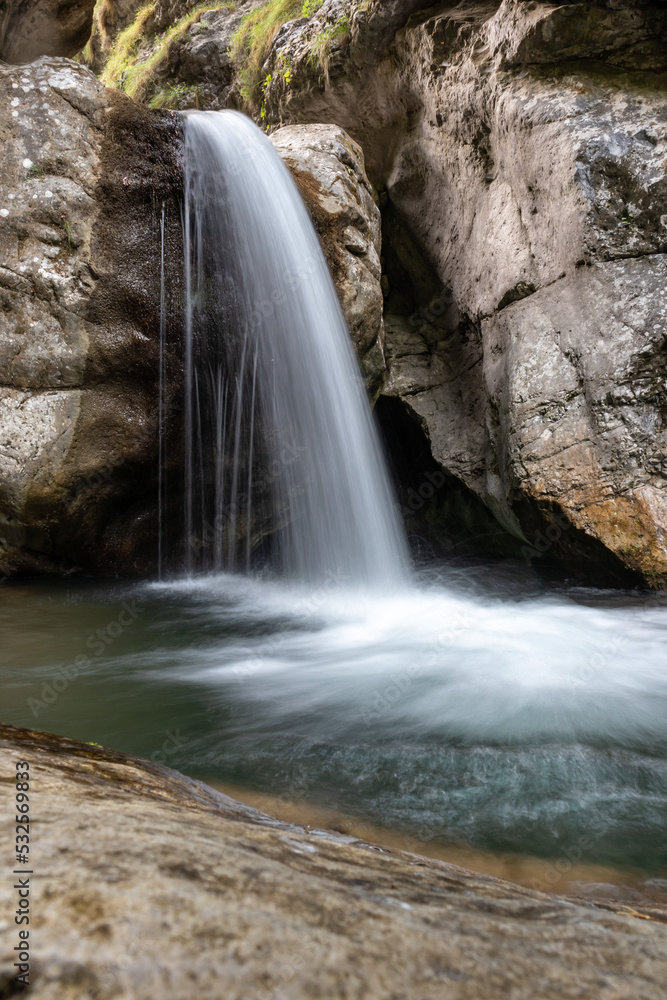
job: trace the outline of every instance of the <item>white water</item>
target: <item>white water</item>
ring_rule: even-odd
[[[667,813],[667,609],[658,598],[550,595],[529,589],[514,596],[463,575],[420,584],[408,578],[406,553],[372,419],[327,267],[300,197],[269,140],[242,115],[228,112],[186,115],[186,179],[187,337],[185,361],[186,501],[187,570],[217,570],[148,589],[169,611],[146,652],[123,654],[106,665],[115,678],[126,669],[135,684],[202,692],[205,709],[183,751],[182,767],[279,789],[329,789],[339,802],[385,823],[430,829],[483,846],[550,853],[590,835],[592,858],[658,868],[666,862],[660,833]],[[269,556],[289,580],[280,582],[233,575],[251,569],[268,536],[277,540]]]
[[[185,451],[187,568],[250,569],[255,545],[277,531],[276,568],[298,581],[327,580],[392,588],[404,577],[408,560],[376,432],[333,284],[315,233],[292,178],[266,136],[243,114],[228,112],[190,112],[185,119],[186,209],[186,258]]]
[[[484,849],[516,851],[556,858],[581,846],[587,859],[667,875],[664,829],[667,816],[667,597],[578,591],[550,594],[515,567],[450,571],[383,595],[329,581],[309,587],[240,575],[212,574],[140,586],[76,584],[7,588],[0,614],[3,637],[3,704],[6,721],[71,735],[158,759],[190,774],[318,802],[427,839],[456,840]],[[90,661],[57,698],[43,688],[48,681],[56,692],[81,653]],[[139,616],[117,635],[118,623],[127,621],[128,603]],[[29,698],[45,699],[37,719],[32,715]],[[179,736],[161,752],[169,732]]]
[[[211,646],[196,644],[188,655],[181,649],[176,672],[194,683],[216,684],[216,680],[240,684],[244,697],[261,702],[262,726],[271,718],[276,727],[335,739],[354,730],[361,739],[375,731],[403,737],[429,734],[470,743],[500,743],[530,740],[593,741],[614,745],[664,749],[667,736],[667,611],[663,602],[652,607],[640,602],[608,607],[578,603],[569,596],[489,597],[462,577],[378,596],[330,583],[317,588],[292,587],[233,576],[206,577],[159,586],[162,593],[187,594],[206,621],[217,620],[244,626],[240,638]],[[588,602],[596,598],[595,592],[583,592]]]

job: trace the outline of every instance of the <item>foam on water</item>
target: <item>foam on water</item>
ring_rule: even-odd
[[[165,585],[201,597],[202,614],[233,622],[263,624],[263,636],[230,638],[222,648],[193,647],[182,666],[191,681],[212,685],[216,679],[236,680],[243,685],[244,697],[262,702],[262,716],[304,732],[313,728],[333,738],[359,725],[362,732],[401,736],[430,733],[450,740],[490,743],[536,740],[590,740],[625,746],[664,746],[667,729],[666,613],[662,607],[590,607],[563,596],[516,600],[484,597],[443,587],[410,587],[383,597],[326,583],[314,590],[247,578],[219,576]]]
[[[183,602],[192,642],[159,658],[150,669],[157,679],[200,689],[207,703],[207,725],[186,749],[187,767],[214,778],[328,806],[427,841],[466,843],[481,849],[543,855],[570,865],[573,858],[661,873],[667,871],[667,849],[663,834],[667,813],[667,610],[661,598],[589,592],[550,594],[527,588],[490,587],[464,574],[380,597],[333,583],[313,589],[232,576],[206,577],[161,588],[161,599]]]
[[[418,842],[461,843],[485,850],[635,867],[663,878],[667,872],[667,682],[664,668],[667,610],[663,596],[576,592],[550,594],[527,582],[518,584],[487,567],[479,579],[469,570],[377,597],[330,579],[310,588],[246,576],[206,575],[161,584],[6,588],[2,609],[4,719],[62,733],[141,754],[199,777],[322,806],[407,834]],[[127,620],[126,606],[137,607],[137,618],[111,642],[107,626]],[[82,654],[90,660],[64,689],[62,678]],[[44,701],[35,719],[29,698]]]

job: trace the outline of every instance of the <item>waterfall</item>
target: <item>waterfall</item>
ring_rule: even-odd
[[[335,579],[348,585],[394,586],[406,576],[408,558],[379,441],[332,280],[314,230],[294,182],[268,138],[247,118],[236,112],[189,112],[185,117],[185,213],[186,305],[184,381],[186,569],[250,570],[254,551],[268,548],[276,570],[301,582]]]
[[[162,579],[164,564],[164,540],[165,532],[164,521],[165,499],[165,483],[164,470],[166,462],[165,403],[167,370],[166,305],[165,265],[165,205],[163,201],[161,210],[160,223],[160,310],[159,333],[159,402],[158,425],[158,578]]]

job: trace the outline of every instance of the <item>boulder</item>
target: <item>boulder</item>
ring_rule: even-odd
[[[29,773],[30,865],[0,883],[3,919],[0,925],[0,990],[13,996],[20,926],[8,917],[18,909],[18,879],[30,880],[30,995],[37,1000],[110,1000],[114,997],[215,1000],[284,995],[299,1000],[316,996],[387,1000],[401,996],[454,1000],[583,1000],[602,995],[608,1000],[662,1000],[667,969],[667,928],[660,904],[575,903],[438,861],[387,849],[332,832],[287,825],[162,766],[69,739],[0,725],[0,755],[6,791],[0,829],[6,845],[15,842],[14,775]]]
[[[381,219],[375,193],[367,178],[362,150],[340,127],[323,125],[286,126],[273,133],[271,139],[277,151],[292,172],[315,225],[335,283],[343,311],[370,391],[375,393],[380,388],[385,368],[384,353],[383,296],[381,286]]]
[[[156,535],[161,223],[161,204],[168,218],[165,252],[166,271],[173,276],[169,293],[175,295],[183,266],[175,195],[182,183],[178,161],[179,123],[167,113],[149,113],[120,94],[107,92],[87,69],[66,59],[44,57],[25,67],[0,66],[0,131],[3,137],[3,172],[0,182],[0,567],[3,572],[68,572],[78,567],[130,573],[152,567],[157,553]],[[174,352],[178,350],[180,320],[165,315]]]

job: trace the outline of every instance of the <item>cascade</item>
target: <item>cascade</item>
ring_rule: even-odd
[[[407,575],[407,547],[395,507],[379,441],[338,300],[317,236],[291,176],[267,137],[248,118],[236,112],[190,112],[185,115],[185,324],[184,393],[186,570],[249,571],[254,550],[266,538],[272,539],[271,559],[278,572],[305,583],[333,578],[347,585],[395,586]]]

